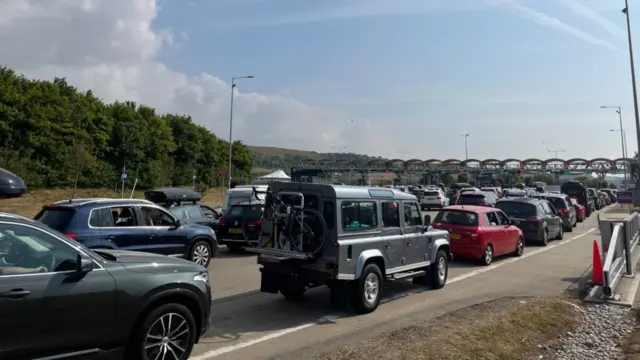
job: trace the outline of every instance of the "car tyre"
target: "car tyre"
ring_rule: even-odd
[[[571,224],[565,229],[564,230],[564,231],[569,232],[573,232],[573,226],[575,225]]]
[[[482,256],[479,260],[481,265],[488,266],[492,263],[494,255],[494,249],[492,245],[491,244],[487,244],[484,251]]]
[[[201,240],[197,240],[191,247],[189,251],[189,260],[206,268],[210,264],[211,260],[214,255],[214,252],[211,245],[207,241]]]
[[[307,288],[306,286],[301,286],[291,282],[287,282],[280,287],[279,291],[287,300],[295,302],[299,302],[303,301]]]
[[[543,237],[541,242],[542,246],[547,246],[548,244],[549,239],[548,230],[546,227],[543,232]]]
[[[383,284],[383,278],[380,268],[374,263],[370,263],[365,266],[359,278],[353,282],[353,288],[351,300],[351,304],[354,311],[360,314],[365,314],[370,313],[376,310],[381,300],[381,292]]]
[[[228,244],[226,245],[228,250],[233,253],[242,253],[243,251],[243,249],[241,245],[233,244]]]
[[[558,235],[553,239],[555,240],[563,240],[564,234],[564,230],[563,226],[560,226],[560,230]]]
[[[516,248],[513,254],[513,256],[517,257],[521,257],[522,256],[524,252],[525,242],[523,237],[519,237],[517,241]]]
[[[435,263],[430,265],[428,274],[430,277],[430,287],[434,289],[440,289],[444,287],[446,283],[448,276],[448,257],[445,251],[439,249],[436,255]]]
[[[125,358],[133,360],[153,360],[157,357],[158,351],[171,350],[178,355],[177,358],[181,360],[187,360],[191,353],[195,343],[197,335],[197,330],[195,318],[189,309],[183,305],[175,303],[171,303],[161,305],[149,312],[141,323],[134,329],[130,340],[127,346]],[[162,338],[167,338],[169,341],[165,343]]]

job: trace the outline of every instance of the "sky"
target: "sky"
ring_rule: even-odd
[[[468,134],[468,158],[554,158],[556,149],[560,158],[621,158],[620,134],[617,113],[612,109],[600,109],[602,105],[622,107],[623,127],[628,134],[628,149],[632,155],[637,149],[625,19],[622,0],[0,0],[0,62],[31,78],[48,79],[63,77],[82,90],[91,89],[105,101],[130,100],[157,108],[159,112],[185,113],[223,139],[229,139],[231,78],[252,75],[254,79],[238,79],[234,98],[233,139],[250,144],[326,152],[348,152],[403,159],[465,159],[465,138],[460,134]],[[630,0],[632,36],[640,40],[640,0]]]

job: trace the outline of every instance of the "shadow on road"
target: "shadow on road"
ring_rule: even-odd
[[[308,290],[303,301],[299,302],[292,302],[279,295],[258,292],[258,290],[218,299],[213,303],[211,311],[210,326],[205,338],[201,340],[201,344],[209,344],[215,347],[228,345],[248,337],[255,338],[261,334],[299,326],[306,323],[316,323],[320,318],[327,317],[322,323],[329,326],[332,322],[331,316],[347,317],[354,315],[348,308],[333,306],[330,301],[330,291],[325,286]],[[386,303],[417,293],[430,290],[429,288],[415,285],[410,281],[389,282],[385,284],[381,304]]]

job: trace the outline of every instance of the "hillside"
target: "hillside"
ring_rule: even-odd
[[[320,153],[316,152],[274,147],[252,146],[247,146],[253,157],[253,169],[254,175],[262,175],[277,169],[282,169],[288,173],[292,167],[298,166],[302,160],[311,158],[320,159],[347,158],[360,164],[366,163],[375,159],[380,159],[380,157],[373,157],[366,155],[350,153]]]

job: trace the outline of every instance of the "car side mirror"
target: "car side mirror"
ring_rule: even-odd
[[[87,257],[80,254],[77,255],[76,266],[76,272],[81,273],[86,273],[92,271],[94,268],[94,263],[92,259]]]
[[[423,225],[428,226],[431,224],[431,216],[427,214],[427,215],[424,216],[424,220]]]
[[[178,219],[177,218],[174,224],[175,228],[178,228],[182,226],[181,221]]]

